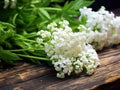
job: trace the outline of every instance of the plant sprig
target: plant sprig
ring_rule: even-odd
[[[44,48],[42,45],[38,46],[37,45],[35,41],[36,40],[36,36],[35,32],[41,29],[45,29],[47,25],[48,24],[54,21],[57,22],[61,20],[65,19],[69,21],[72,28],[76,28],[76,27],[80,22],[74,19],[79,15],[78,9],[84,6],[88,6],[93,3],[94,0],[17,0],[16,8],[10,8],[10,4],[5,10],[2,5],[4,1],[0,1],[0,18],[0,42],[0,60],[5,61],[5,62],[10,64],[14,64],[14,61],[17,60],[28,59],[35,63],[39,63],[39,61],[44,60],[45,60],[49,61],[47,56],[45,52],[44,53]]]

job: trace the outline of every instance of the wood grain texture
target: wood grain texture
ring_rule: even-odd
[[[60,79],[56,78],[56,72],[51,67],[34,65],[24,63],[20,66],[17,66],[13,68],[15,69],[10,69],[6,71],[0,73],[0,90],[114,90],[112,89],[117,90],[120,88],[120,50],[120,45],[117,45],[111,48],[107,48],[102,51],[98,51],[101,64],[96,70],[94,74],[90,76],[85,75],[84,73],[79,76],[75,76],[75,75],[68,77],[64,79]]]

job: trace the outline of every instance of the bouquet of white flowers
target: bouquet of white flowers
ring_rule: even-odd
[[[104,9],[106,8],[102,7],[97,11],[95,12],[94,10],[93,12],[91,8],[89,8],[83,7],[85,8],[81,8],[80,11],[81,14],[79,19],[81,22],[84,18],[85,22],[84,20],[85,23],[84,24],[88,29],[88,38],[89,40],[87,41],[93,45],[95,49],[99,49],[100,50],[104,47],[109,46],[111,45],[120,43],[120,36],[119,38],[120,30],[120,17],[115,17],[115,15],[113,13],[106,10]]]
[[[92,47],[92,46],[87,43],[86,38],[86,32],[73,32],[71,27],[69,27],[69,22],[65,20],[61,21],[57,24],[54,22],[50,24],[47,25],[48,30],[42,30],[38,31],[37,35],[39,35],[39,37],[37,39],[38,44],[44,44],[45,48],[45,51],[52,62],[53,66],[54,64],[55,69],[58,73],[57,72],[57,77],[62,78],[64,78],[66,74],[67,75],[71,75],[71,73],[79,74],[85,69],[86,69],[86,73],[90,75],[94,72],[95,68],[99,65],[99,61],[98,56],[96,52]]]

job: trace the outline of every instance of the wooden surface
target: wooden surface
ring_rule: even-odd
[[[32,65],[25,63],[21,65],[0,73],[0,90],[120,90],[120,45],[118,45],[111,48],[104,49],[104,50],[99,52],[99,56],[101,64],[100,67],[97,68],[95,72],[92,76],[88,76],[84,74],[81,74],[81,76],[71,76],[64,79],[60,79],[56,78],[56,73],[52,68],[45,66],[40,66]]]

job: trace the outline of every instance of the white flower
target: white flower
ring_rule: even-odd
[[[52,54],[54,53],[54,46],[47,43],[45,43],[45,51],[49,57],[53,55]]]
[[[81,15],[80,16],[80,20],[82,20],[82,18],[86,18],[86,22],[85,26],[90,29],[86,29],[89,31],[86,31],[87,35],[87,42],[92,44],[95,48],[95,49],[99,49],[100,50],[104,47],[111,45],[120,43],[120,37],[119,39],[120,29],[120,17],[115,17],[115,15],[113,13],[106,10],[105,11],[105,7],[100,7],[102,8],[98,11],[93,11],[91,10],[93,9],[89,8],[83,7],[85,8],[81,8],[80,11]],[[81,27],[78,26],[78,28],[82,29],[81,28]],[[97,46],[96,48],[96,44],[97,42]]]
[[[44,40],[40,38],[36,38],[38,39],[36,40],[38,44],[41,44],[43,41]]]
[[[41,30],[37,32],[37,35],[41,36],[43,39],[46,38],[50,38],[51,37],[51,33],[49,31]]]
[[[59,23],[62,27],[63,28],[64,28],[69,25],[69,22],[66,20],[62,20],[64,21],[60,21]]]
[[[60,78],[65,78],[65,74],[62,72],[58,73],[57,72],[57,77]]]
[[[54,22],[52,23],[47,25],[47,29],[51,29],[50,30],[56,27],[58,25]]]
[[[89,75],[93,74],[94,70],[94,66],[93,68],[94,65],[89,65],[85,67],[87,72],[85,72]]]
[[[16,6],[17,0],[4,0],[4,7],[2,8],[6,8],[10,5],[11,8],[15,8]]]
[[[2,8],[7,8],[9,5],[10,1],[8,0],[4,0],[4,7]]]
[[[56,26],[48,29],[50,30],[51,32],[52,30],[50,39],[49,41],[45,43],[45,51],[52,62],[52,65],[53,63],[55,69],[58,73],[57,72],[57,77],[62,78],[64,78],[66,74],[67,75],[71,75],[71,73],[81,74],[80,73],[82,72],[86,65],[91,65],[95,68],[94,69],[98,66],[99,60],[97,55],[96,54],[95,50],[93,50],[92,46],[88,45],[87,42],[86,38],[87,36],[86,32],[89,32],[90,30],[83,26],[79,26],[79,29],[85,29],[85,31],[81,32],[72,32],[72,28],[68,26],[69,24],[69,22],[65,20],[63,21],[61,21],[58,23],[62,26],[60,27],[56,27],[60,25],[54,25]],[[94,58],[91,57],[93,56]]]
[[[81,25],[77,28],[81,31],[79,32],[73,32],[71,27],[69,27],[69,22],[65,20],[61,21],[60,21],[58,25],[54,22],[54,23],[48,25],[48,30],[41,30],[37,32],[38,37],[37,40],[38,43],[42,43],[44,40],[44,45],[45,51],[47,55],[50,59],[54,67],[57,72],[57,77],[60,78],[64,78],[66,74],[67,75],[71,75],[71,73],[79,74],[84,70],[82,69],[86,68],[86,72],[87,74],[91,74],[99,64],[99,59],[96,52],[92,47],[93,46],[89,45],[86,39],[88,39],[89,38],[88,33],[89,33],[93,34],[90,29],[89,29],[82,25]],[[47,41],[46,38],[49,38]],[[94,34],[93,36],[95,36]],[[92,41],[92,38],[91,39]]]
[[[11,0],[11,6],[9,7],[14,8],[16,7],[17,0]]]

